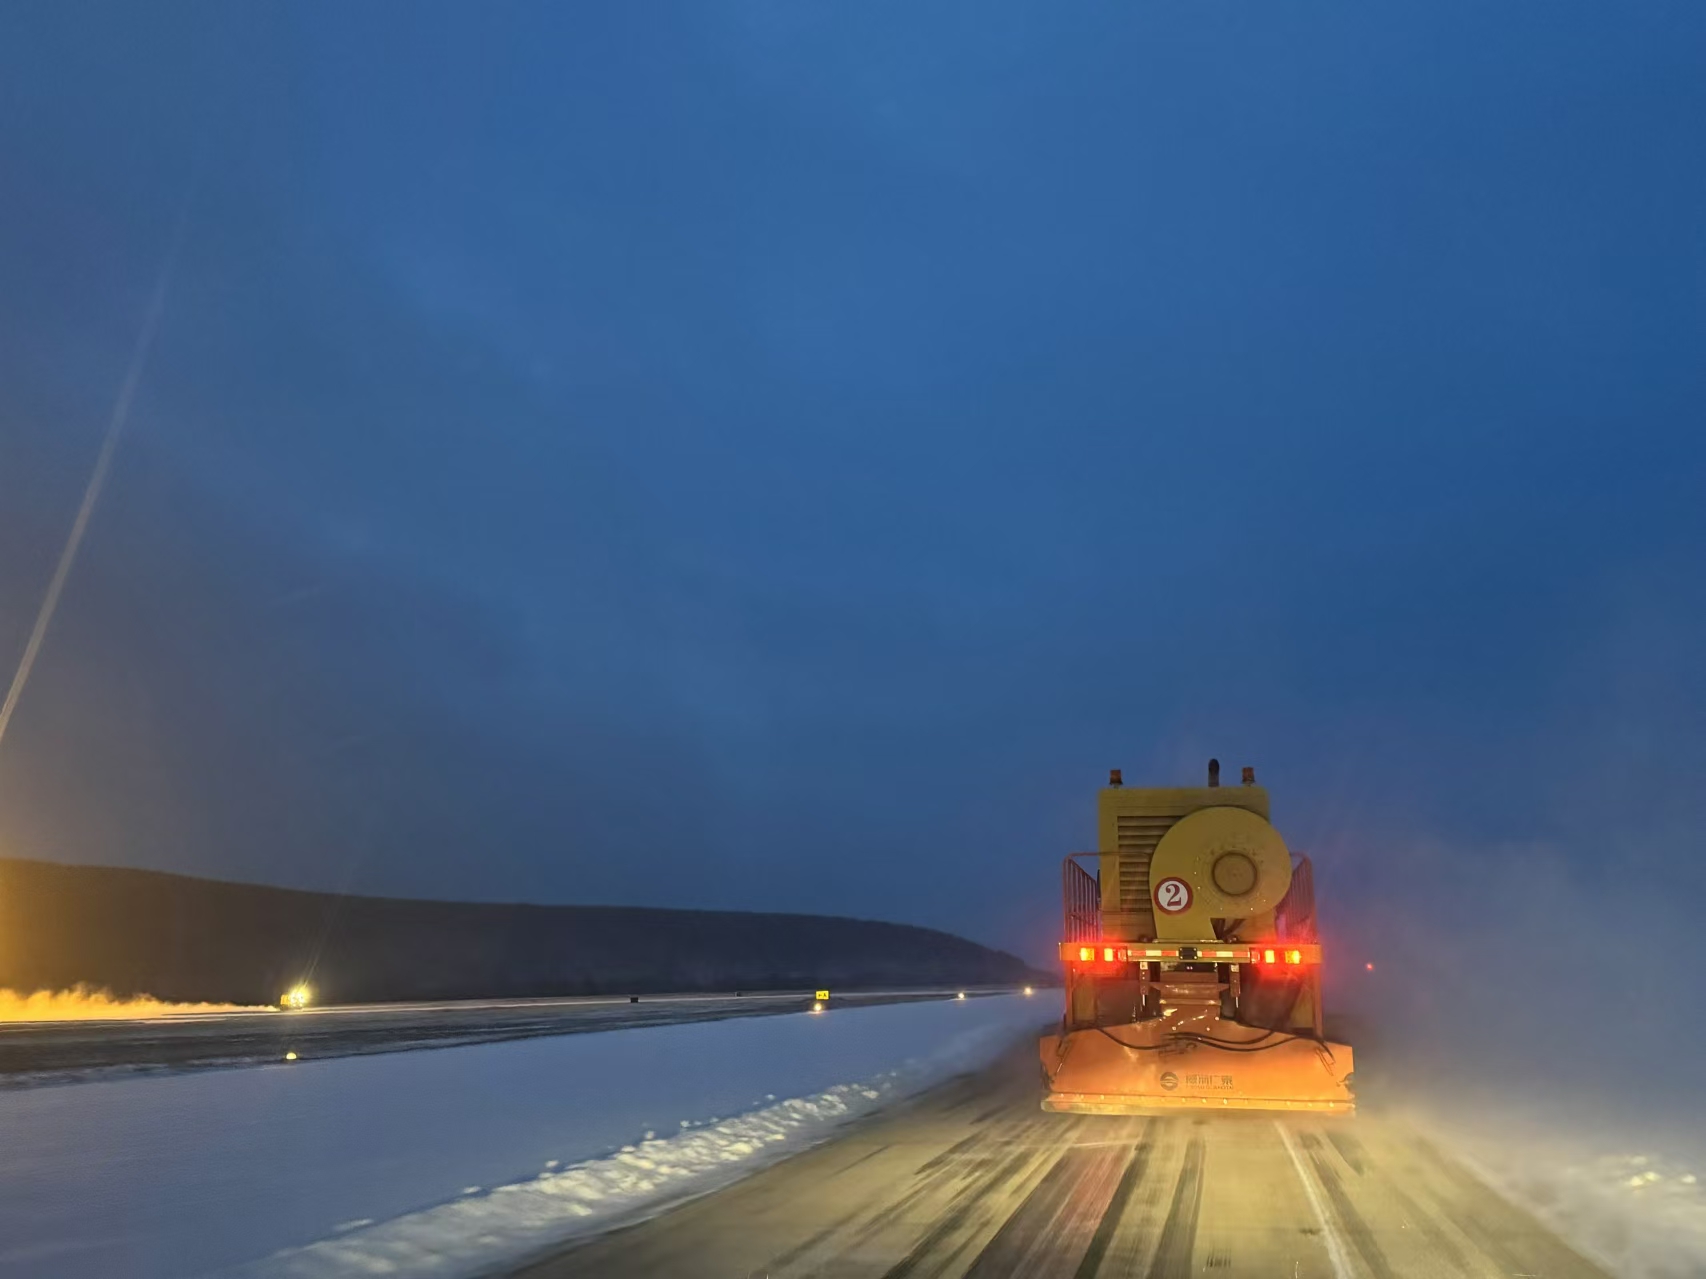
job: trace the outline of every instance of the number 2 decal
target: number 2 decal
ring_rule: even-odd
[[[1169,878],[1161,881],[1156,885],[1155,892],[1156,905],[1163,913],[1172,914],[1182,913],[1190,907],[1192,899],[1191,889],[1187,882],[1178,878]]]

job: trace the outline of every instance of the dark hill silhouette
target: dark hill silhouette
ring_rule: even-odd
[[[903,987],[1019,983],[1040,977],[1018,958],[946,933],[918,927],[827,916],[614,907],[462,903],[320,894],[144,871],[0,859],[0,987],[26,992],[87,985],[125,996],[146,994],[170,1001],[270,1003],[300,978],[312,981],[319,1003],[706,990]]]

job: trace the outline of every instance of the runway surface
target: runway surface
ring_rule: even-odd
[[[1039,1112],[1040,1083],[1030,1053],[1021,1051],[983,1075],[953,1082],[834,1141],[659,1217],[573,1247],[518,1271],[516,1279],[586,1279],[593,1276],[868,1279],[966,1276],[981,1279],[1092,1279],[1111,1276],[1320,1279],[1607,1279],[1603,1272],[1394,1117],[1368,1111],[1348,1120],[1220,1114],[1143,1117],[1060,1116]]]
[[[799,1012],[813,1005],[813,991],[739,993],[614,996],[322,1007],[289,1012],[274,1010],[191,1014],[132,1020],[0,1023],[0,1088],[26,1087],[149,1071],[231,1067],[278,1061],[293,1052],[306,1059],[432,1048],[635,1027]],[[840,1007],[952,998],[960,992],[950,989],[833,993],[833,1006]],[[970,997],[997,992],[973,988]]]

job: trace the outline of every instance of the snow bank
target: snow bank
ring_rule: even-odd
[[[386,1273],[463,1275],[729,1180],[829,1134],[840,1123],[987,1061],[1048,1017],[1046,1002],[1013,996],[680,1025],[230,1071],[105,1081],[0,1095],[0,1276],[302,1276]]]
[[[602,1228],[684,1196],[709,1190],[821,1137],[840,1124],[902,1094],[897,1075],[889,1075],[865,1084],[838,1086],[809,1097],[793,1099],[673,1137],[650,1138],[614,1154],[480,1193],[353,1233],[273,1256],[240,1272],[246,1276],[309,1279],[326,1276],[389,1274],[448,1276],[471,1274],[505,1258],[517,1258],[579,1234]]]

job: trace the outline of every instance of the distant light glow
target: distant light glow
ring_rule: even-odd
[[[823,1003],[815,1000],[810,1011],[813,1013],[821,1013],[824,1007]]]
[[[20,993],[0,987],[0,1023],[156,1019],[200,1014],[275,1011],[272,1005],[249,1006],[228,1004],[167,1002],[147,996],[116,997],[108,991],[79,986],[69,990]]]
[[[286,1009],[298,1010],[308,1007],[312,1001],[312,990],[306,983],[299,983],[291,988],[280,997],[280,1006]]]
[[[1033,988],[1030,986],[1023,987],[1023,993],[1027,998],[1034,994]]]
[[[290,1051],[285,1054],[285,1061],[294,1061],[298,1059],[298,1054],[294,1051]]]
[[[1373,962],[1367,962],[1365,965],[1365,970],[1371,972],[1375,970],[1375,966]]]
[[[957,992],[956,999],[959,1000],[965,1000],[967,996],[964,991]]]

